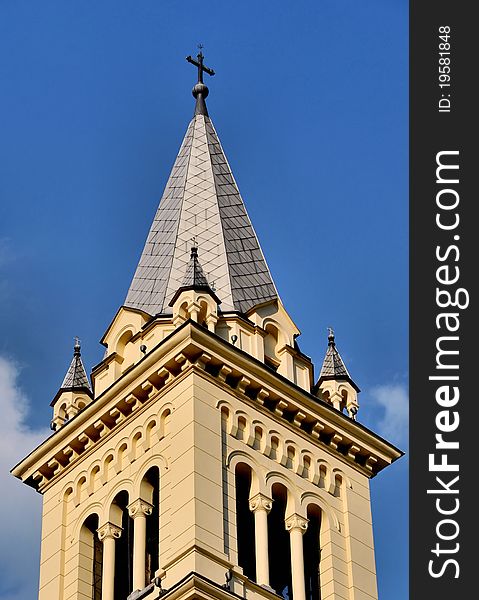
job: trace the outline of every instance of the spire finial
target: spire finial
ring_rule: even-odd
[[[204,58],[204,54],[203,56],[202,50],[204,46],[202,44],[198,44],[199,53],[197,55],[197,61],[190,56],[186,56],[186,60],[198,68],[198,83],[203,85],[203,72],[205,72],[211,76],[215,75],[215,71],[207,67],[203,64]]]
[[[186,60],[198,68],[198,80],[196,84],[193,88],[192,93],[196,100],[195,115],[201,114],[206,116],[208,115],[206,107],[205,100],[209,93],[209,88],[203,83],[203,73],[205,72],[211,76],[215,75],[215,71],[209,68],[204,65],[204,56],[202,52],[203,45],[199,43],[198,47],[199,51],[197,55],[197,61],[190,56],[186,56]]]
[[[76,336],[74,338],[75,343],[74,344],[74,355],[80,355],[81,351],[81,343],[80,339]]]
[[[328,344],[331,345],[335,345],[335,337],[334,330],[330,327],[328,327]]]

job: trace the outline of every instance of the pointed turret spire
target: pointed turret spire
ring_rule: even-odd
[[[207,113],[204,101],[208,90],[202,81],[204,72],[213,75],[214,71],[204,66],[201,50],[197,61],[188,56],[188,61],[198,67],[198,82],[193,91],[196,101],[195,114],[190,124],[170,175],[127,296],[125,306],[143,311],[151,315],[171,314],[171,299],[182,284],[189,261],[189,242],[194,236],[200,246],[202,266],[216,284],[216,293],[221,302],[221,310],[246,313],[256,306],[279,298],[254,230],[214,127]]]
[[[319,379],[315,387],[317,395],[340,411],[346,409],[351,418],[355,419],[358,411],[358,407],[357,394],[361,391],[351,377],[339,352],[336,347],[334,331],[328,327],[328,346],[321,370]]]
[[[177,290],[169,304],[171,306],[173,306],[176,300],[181,293],[186,290],[205,291],[209,293],[219,305],[221,302],[214,292],[212,286],[210,286],[198,259],[198,248],[194,245],[191,249],[190,258],[182,284]]]
[[[72,359],[60,389],[62,391],[88,391],[91,395],[91,386],[82,361],[80,340],[76,336],[75,338],[74,351]]]
[[[53,407],[53,419],[51,423],[51,429],[57,430],[89,403],[93,400],[93,395],[92,388],[82,361],[80,340],[76,337],[75,338],[73,357],[70,364],[61,386],[50,405]]]
[[[320,374],[319,383],[325,380],[348,380],[359,392],[359,389],[353,381],[338,350],[336,346],[334,332],[332,328],[328,328],[328,346],[321,370]]]

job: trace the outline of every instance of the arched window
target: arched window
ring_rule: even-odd
[[[80,576],[84,580],[91,581],[92,589],[91,596],[92,600],[101,600],[103,543],[98,539],[97,531],[99,524],[99,520],[97,515],[93,514],[86,519],[80,531],[80,542],[82,546],[81,551],[83,556],[87,555],[89,560],[80,565],[80,569],[83,571]]]
[[[265,363],[276,371],[280,363],[277,354],[278,341],[279,337],[279,332],[277,328],[273,324],[269,323],[265,326],[266,335],[264,341],[264,349]]]
[[[320,539],[321,511],[318,506],[311,504],[307,510],[307,517],[309,520],[308,527],[303,537],[304,566],[305,572],[305,588],[307,600],[320,600],[321,596],[320,587]]]
[[[272,509],[268,516],[268,541],[270,573],[270,585],[277,593],[287,600],[292,598],[291,566],[290,551],[290,537],[285,527],[285,515],[287,500],[287,490],[282,484],[274,484],[272,488],[272,499],[273,497]]]
[[[128,343],[132,338],[134,333],[130,330],[126,330],[121,336],[118,340],[118,341],[116,345],[115,351],[119,356],[124,357],[125,352],[125,348]]]
[[[151,485],[153,489],[152,498],[153,510],[151,515],[147,516],[146,531],[146,559],[145,580],[148,585],[155,576],[155,573],[159,567],[159,478],[159,467],[153,467],[148,470],[145,476],[146,481]]]
[[[114,503],[122,510],[122,533],[120,537],[116,542],[115,561],[114,590],[114,596],[115,600],[124,600],[132,592],[133,554],[133,522],[128,513],[127,507],[129,502],[127,491],[121,491],[115,498]]]
[[[207,301],[203,300],[201,301],[200,302],[200,309],[198,317],[198,321],[202,326],[207,327],[206,321],[206,317],[209,311],[208,310],[208,306]]]
[[[243,569],[244,574],[252,580],[256,580],[254,517],[253,513],[249,509],[249,499],[252,475],[250,467],[240,462],[236,467],[235,474],[236,504],[236,520],[238,555],[238,563]]]

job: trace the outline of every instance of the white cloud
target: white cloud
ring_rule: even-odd
[[[41,496],[14,478],[9,472],[12,467],[48,436],[48,430],[32,430],[25,422],[29,407],[28,402],[18,386],[19,368],[13,361],[0,356],[0,537],[2,541],[0,545],[0,600],[31,600],[38,595],[38,576],[41,518]]]
[[[408,436],[409,414],[409,402],[408,391],[405,385],[397,383],[380,385],[371,389],[370,394],[374,402],[383,409],[382,416],[376,421],[379,434],[394,444],[403,444],[407,442]]]

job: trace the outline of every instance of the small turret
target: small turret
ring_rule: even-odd
[[[53,418],[51,422],[51,429],[56,431],[88,404],[90,404],[93,399],[92,389],[81,358],[81,348],[79,339],[75,337],[74,354],[62,384],[59,390],[51,403],[53,410]]]
[[[182,284],[175,293],[169,304],[173,309],[173,323],[177,326],[189,319],[207,326],[209,330],[214,332],[216,323],[218,319],[218,306],[221,302],[215,293],[212,287],[209,283],[198,260],[198,247],[192,246],[190,258]]]
[[[357,396],[360,390],[352,379],[336,346],[335,341],[335,336],[333,330],[329,327],[328,340],[328,346],[321,370],[319,379],[315,387],[317,396],[328,403],[341,412],[346,409],[350,417],[355,420],[359,407]]]

